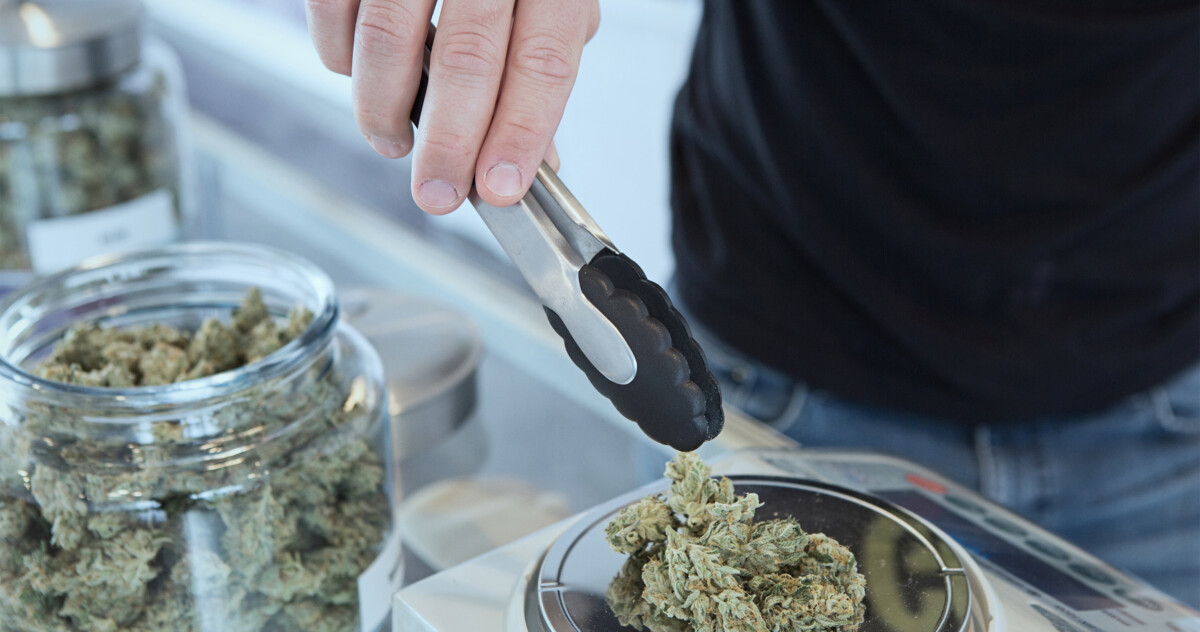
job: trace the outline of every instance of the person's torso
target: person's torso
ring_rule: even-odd
[[[690,75],[677,102],[673,141],[675,231],[682,298],[728,341],[815,386],[882,405],[970,420],[1018,419],[1094,409],[1170,376],[1200,357],[1200,10],[1195,3],[1127,0],[867,2],[780,0],[708,0]]]

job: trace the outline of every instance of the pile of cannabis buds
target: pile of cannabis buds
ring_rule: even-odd
[[[269,632],[291,630],[350,632],[359,630],[357,578],[376,556],[389,520],[384,463],[372,439],[381,421],[347,397],[346,376],[322,364],[286,381],[239,391],[236,402],[190,419],[157,419],[150,440],[82,440],[99,425],[85,420],[89,412],[46,406],[30,410],[20,426],[0,429],[0,632]],[[138,387],[186,381],[234,369],[267,356],[301,334],[313,319],[307,309],[293,309],[284,322],[271,317],[256,290],[252,290],[227,324],[210,317],[194,334],[161,324],[117,330],[86,324],[72,328],[35,372],[42,378],[91,387]],[[244,436],[280,437],[220,463],[176,459]],[[97,467],[136,456],[143,460],[126,467]]]
[[[755,510],[762,505],[754,492],[735,497],[732,480],[711,478],[711,469],[691,453],[680,453],[667,465],[666,476],[672,480],[669,496],[651,495],[622,509],[605,529],[607,542],[616,552],[630,555],[610,585],[605,598],[622,625],[653,632],[854,632],[863,621],[865,581],[850,550],[823,534],[806,533],[794,518],[754,522]]]

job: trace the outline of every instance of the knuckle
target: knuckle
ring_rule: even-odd
[[[434,129],[424,132],[421,138],[423,155],[427,158],[431,156],[437,159],[443,158],[454,160],[472,156],[474,152],[474,146],[466,136],[454,132]]]
[[[545,126],[538,118],[528,115],[523,115],[509,118],[500,123],[498,136],[502,141],[503,145],[518,155],[526,156],[542,154],[541,148],[549,134]]]
[[[411,12],[400,5],[389,3],[364,3],[360,11],[356,33],[356,41],[366,53],[375,55],[398,56],[410,46],[415,39],[414,17]]]
[[[574,56],[570,52],[571,48],[562,38],[551,35],[540,35],[531,37],[520,43],[514,50],[512,64],[513,69],[537,81],[552,85],[559,85],[569,82],[574,78],[575,70]]]
[[[439,32],[439,36],[442,40],[438,48],[438,54],[435,63],[455,76],[478,80],[490,77],[499,73],[502,59],[501,47],[481,29],[460,27],[450,32]]]

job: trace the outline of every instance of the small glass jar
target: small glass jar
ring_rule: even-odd
[[[400,576],[400,539],[394,527],[399,473],[392,457],[381,361],[363,337],[341,321],[331,280],[312,264],[276,250],[231,244],[191,244],[103,259],[39,280],[11,294],[0,306],[0,631],[29,631],[371,631],[385,623]],[[258,287],[270,314],[278,321],[296,304],[308,308],[314,318],[298,337],[257,362],[208,377],[159,386],[96,389],[37,378],[34,368],[73,325],[90,324],[119,329],[161,324],[192,332],[209,316],[226,320],[250,287]]]
[[[158,40],[143,40],[140,28],[142,9],[139,0],[33,1],[0,0],[0,270],[32,270],[39,274],[52,273],[94,255],[165,245],[181,238],[193,212],[183,160],[187,110],[181,69],[175,55]]]

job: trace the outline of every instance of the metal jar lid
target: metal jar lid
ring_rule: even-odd
[[[118,75],[136,64],[140,56],[139,24],[142,10],[140,0],[0,0],[0,98],[5,97],[59,93],[87,87]]]

